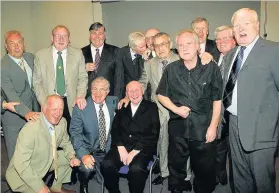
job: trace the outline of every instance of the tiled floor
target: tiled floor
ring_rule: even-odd
[[[3,176],[4,176],[8,163],[7,154],[5,144],[3,138],[1,138],[1,193],[11,193],[7,184],[4,180]],[[165,180],[163,185],[153,186],[152,191],[153,189],[153,193],[170,193],[167,189],[167,180]],[[101,186],[94,181],[91,181],[89,185],[89,189],[90,193],[101,193]],[[125,178],[121,178],[120,181],[120,191],[123,193],[129,193],[127,180]],[[215,190],[214,193],[231,193],[229,186],[230,185],[222,186],[223,185],[218,185]],[[277,179],[276,183],[277,187],[277,191],[275,192],[279,193],[279,158],[277,158],[276,168],[277,174]],[[79,183],[75,184],[77,185],[71,186],[66,185],[65,188],[68,189],[76,190],[77,193],[79,193]],[[146,185],[145,192],[143,193],[149,193],[149,191],[148,182]],[[190,193],[194,193],[193,191]]]

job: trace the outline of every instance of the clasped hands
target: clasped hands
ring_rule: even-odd
[[[125,147],[123,146],[118,146],[118,150],[120,157],[121,162],[125,165],[128,165],[132,162],[133,158],[141,151],[135,150],[133,150],[128,153]]]

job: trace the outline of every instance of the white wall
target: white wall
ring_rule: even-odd
[[[22,32],[25,38],[26,50],[33,53],[38,50],[49,46],[51,42],[50,38],[52,29],[57,25],[60,24],[66,25],[69,29],[71,34],[70,38],[71,44],[75,47],[81,48],[89,43],[89,36],[88,27],[95,21],[101,21],[101,17],[100,5],[91,3],[91,1],[85,2],[53,2],[26,1],[22,2],[1,2],[1,33],[4,34],[7,30],[16,29]],[[1,56],[5,55],[5,50],[1,48]],[[4,48],[4,41],[1,37],[1,47]]]

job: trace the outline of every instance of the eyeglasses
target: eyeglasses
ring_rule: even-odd
[[[99,92],[102,93],[107,92],[107,89],[103,88],[100,89],[94,88],[93,87],[92,92],[95,93]]]
[[[162,47],[166,48],[169,44],[171,42],[167,41],[169,42],[164,42],[160,44],[153,44],[154,48],[157,49]]]
[[[232,39],[232,37],[230,36],[226,36],[228,37],[218,38],[214,41],[218,42],[222,42],[220,41],[226,42]]]
[[[62,35],[56,34],[52,36],[57,39],[63,38],[64,39],[68,38],[68,35]]]

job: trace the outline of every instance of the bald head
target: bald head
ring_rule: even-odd
[[[126,87],[126,94],[129,99],[133,105],[136,105],[142,100],[143,96],[143,88],[141,84],[137,81],[132,81],[128,83]]]
[[[50,123],[53,125],[58,125],[62,117],[64,107],[64,103],[63,100],[60,96],[56,95],[48,95],[45,100],[43,105],[42,106],[42,111],[45,117],[48,121]]]
[[[145,37],[147,46],[150,50],[154,50],[153,45],[153,37],[160,32],[157,28],[152,28],[148,29],[145,33]]]

